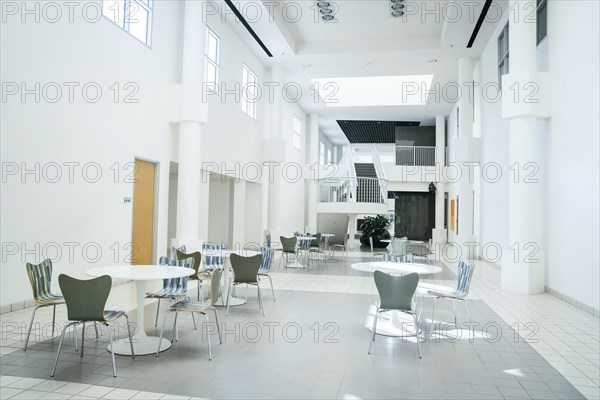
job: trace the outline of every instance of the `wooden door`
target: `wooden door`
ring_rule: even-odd
[[[142,265],[153,264],[153,240],[154,204],[155,182],[155,164],[139,160],[135,160],[134,189],[133,195],[132,252],[131,264]]]

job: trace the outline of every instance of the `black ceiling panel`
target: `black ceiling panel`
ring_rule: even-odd
[[[419,126],[421,122],[403,121],[368,121],[346,120],[338,120],[337,122],[340,127],[350,142],[351,143],[395,143],[395,126]]]

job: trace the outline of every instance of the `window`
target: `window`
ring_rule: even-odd
[[[508,28],[509,26],[507,22],[498,38],[498,77],[500,88],[501,86],[501,77],[504,75],[509,73],[509,33]]]
[[[302,121],[295,115],[294,114],[293,121],[293,145],[296,149],[301,150],[302,126]]]
[[[242,90],[241,107],[243,112],[252,118],[256,120],[256,101],[258,100],[257,89],[257,76],[250,69],[247,65],[243,64],[242,71]]]
[[[332,157],[332,153],[330,149],[328,147],[327,150],[326,162],[331,163],[333,162]]]
[[[320,164],[325,164],[325,147],[323,142],[320,142],[319,158]]]
[[[547,33],[547,0],[537,0],[537,20],[536,24],[537,34],[537,45],[546,37]]]
[[[153,0],[104,0],[102,4],[102,14],[122,29],[127,32],[140,41],[148,46],[151,46],[152,18],[152,4]]]
[[[206,30],[205,59],[205,74],[204,79],[206,83],[206,86],[209,92],[218,92],[219,74],[220,50],[220,39],[211,29],[207,27]]]

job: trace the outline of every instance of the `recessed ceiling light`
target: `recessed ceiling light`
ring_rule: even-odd
[[[433,59],[429,59],[428,62],[431,63],[437,63],[438,61],[438,59],[434,59],[433,57]]]
[[[332,14],[334,12],[331,9],[327,8],[323,8],[319,10],[321,14],[326,15]]]
[[[329,8],[331,4],[328,2],[323,1],[319,1],[318,3],[317,1],[317,6],[320,8]]]
[[[322,19],[327,22],[330,21],[334,20],[334,16],[333,16],[329,14],[330,15],[324,15],[323,14]]]
[[[397,11],[403,10],[405,7],[405,5],[400,3],[396,4],[394,4],[391,6],[392,10]]]
[[[391,0],[391,2],[395,4],[399,4],[404,2],[404,0]]]
[[[302,67],[306,68],[310,68],[313,66],[310,64],[303,64]]]
[[[404,11],[392,11],[391,15],[393,16],[391,17],[396,17],[396,18],[400,17],[404,15]]]

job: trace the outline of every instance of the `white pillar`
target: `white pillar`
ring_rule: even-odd
[[[445,164],[445,116],[436,116],[436,167],[438,179],[436,183],[435,206],[435,228],[433,229],[432,238],[434,243],[445,243],[447,240],[447,232],[444,228],[444,203],[445,185],[442,181],[442,176],[441,172]]]
[[[201,195],[203,191],[208,192],[208,182],[203,182],[201,154],[202,134],[203,125],[206,121],[207,109],[207,103],[201,103],[198,111],[189,113],[190,104],[195,104],[202,93],[197,93],[193,96],[187,96],[183,93],[197,92],[201,85],[204,78],[204,62],[203,58],[205,43],[205,25],[203,21],[203,1],[193,1],[189,0],[185,2],[182,71],[182,81],[179,92],[182,104],[182,112],[179,119],[179,144],[178,153],[179,157],[178,172],[177,237],[178,244],[187,244],[191,251],[198,249],[200,240],[200,232],[208,230],[203,226],[208,224],[208,201],[204,202]]]
[[[307,210],[307,221],[306,232],[317,232],[317,217],[318,185],[317,178],[319,178],[316,172],[318,171],[317,166],[319,154],[319,117],[318,113],[310,113],[307,146],[307,161],[312,172],[311,176],[308,177]]]
[[[545,292],[545,279],[543,251],[540,247],[540,219],[541,183],[525,179],[528,163],[539,164],[540,141],[536,118],[531,112],[511,116],[509,123],[509,212],[508,216],[509,232],[509,247],[503,250],[501,288],[506,290],[530,294]],[[536,62],[536,21],[523,21],[523,19],[517,19],[509,24],[510,74],[517,74],[537,69]],[[509,7],[522,13],[529,9],[535,9],[536,4],[535,0],[511,0]]]
[[[282,136],[282,123],[283,101],[281,90],[275,90],[274,97],[271,105],[268,147],[269,145],[269,154],[267,162],[282,163],[285,159],[285,142]],[[281,167],[268,168],[269,174],[268,216],[268,230],[271,232],[273,241],[279,241],[279,236],[281,233],[281,179],[282,181]],[[271,81],[281,83],[283,80],[283,68],[279,65],[274,65],[271,69]]]
[[[242,180],[237,181],[239,182],[233,181],[233,213],[232,220],[233,218],[232,231],[232,245],[234,249],[243,248],[245,244],[245,225],[246,203],[246,181]]]

